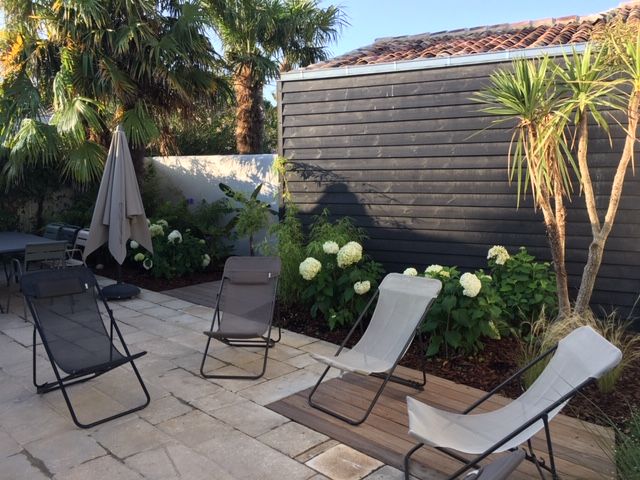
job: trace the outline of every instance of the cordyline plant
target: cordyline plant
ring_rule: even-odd
[[[495,122],[517,119],[509,154],[509,179],[516,179],[518,198],[530,189],[536,207],[542,211],[556,275],[559,313],[562,318],[571,313],[565,262],[566,210],[565,201],[572,193],[571,171],[575,173],[584,196],[592,233],[592,238],[574,309],[579,314],[588,309],[607,239],[612,229],[622,193],[625,176],[633,159],[640,104],[640,32],[631,25],[610,25],[597,43],[588,45],[582,53],[574,52],[558,63],[547,57],[534,60],[517,60],[511,70],[500,70],[492,75],[489,87],[477,94],[475,99],[487,105],[483,111],[504,117]],[[607,208],[599,212],[589,167],[589,118],[610,135],[609,126],[614,120],[612,111],[622,112],[624,118],[620,124],[624,130],[624,146],[614,175]]]

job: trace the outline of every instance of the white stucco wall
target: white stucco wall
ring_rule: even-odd
[[[275,157],[272,153],[260,155],[232,155],[151,157],[158,175],[181,192],[185,197],[194,199],[196,204],[203,200],[212,202],[225,196],[218,187],[218,183],[225,183],[235,190],[250,194],[259,183],[264,183],[259,198],[264,201],[270,203],[273,209],[277,211],[278,205],[279,187],[277,175],[272,168]],[[234,254],[248,254],[248,240],[244,239],[236,242]],[[264,238],[264,231],[257,238],[255,244]]]

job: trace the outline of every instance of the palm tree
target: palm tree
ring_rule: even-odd
[[[336,38],[339,31],[346,23],[343,13],[336,7],[320,8],[318,0],[206,0],[208,9],[214,28],[222,41],[225,59],[233,76],[233,86],[237,103],[236,122],[236,142],[238,153],[262,153],[262,132],[264,123],[263,104],[263,90],[265,83],[277,77],[279,72],[327,59],[327,45]]]
[[[171,149],[173,142],[168,134],[170,116],[190,117],[194,101],[213,102],[227,86],[218,73],[218,59],[205,33],[206,18],[198,2],[172,0],[150,1],[111,0],[106,2],[86,2],[82,0],[29,2],[10,0],[3,3],[8,27],[3,36],[9,40],[2,46],[4,73],[0,114],[3,124],[1,141],[8,151],[4,171],[10,178],[19,178],[24,163],[63,161],[62,172],[80,183],[99,177],[109,130],[119,123],[123,125],[131,146],[136,171],[141,174],[145,148],[154,141],[163,153]]]

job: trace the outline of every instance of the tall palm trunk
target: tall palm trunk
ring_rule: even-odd
[[[264,124],[262,82],[256,79],[250,66],[244,65],[239,68],[234,78],[234,90],[237,104],[236,113],[236,146],[239,154],[262,153],[262,136]]]

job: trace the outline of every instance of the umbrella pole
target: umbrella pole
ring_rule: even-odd
[[[117,283],[106,286],[102,290],[103,296],[108,300],[128,299],[139,295],[140,291],[138,287],[122,282],[122,269],[121,264],[117,263]]]

